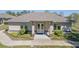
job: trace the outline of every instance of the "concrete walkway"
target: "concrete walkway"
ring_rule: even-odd
[[[57,41],[59,40],[51,40],[46,36],[45,35],[40,37],[39,35],[38,35],[34,37],[34,40],[27,40],[29,41],[25,40],[26,41],[21,40],[17,41],[18,40],[14,41],[16,40],[11,40],[11,38],[6,35],[3,31],[0,31],[0,43],[2,43],[2,44],[7,46],[11,46],[24,45],[32,45],[30,46],[37,45],[54,45],[67,46],[74,46],[66,41],[62,40]],[[35,39],[39,36],[40,39],[36,40],[38,39]],[[44,37],[46,38],[43,38]],[[44,39],[44,40],[43,41],[43,39]],[[35,38],[35,37],[36,37],[36,38]]]
[[[9,38],[5,33],[2,32],[4,31],[0,31],[0,42],[4,45],[9,46],[22,45],[31,45],[31,41],[26,41],[18,40],[20,41],[11,40],[10,36]]]
[[[35,40],[51,40],[49,37],[44,34],[35,34],[34,39]]]

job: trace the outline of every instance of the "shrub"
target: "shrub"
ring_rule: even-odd
[[[27,26],[21,26],[21,30],[19,32],[20,35],[27,34],[28,34],[28,31]]]
[[[25,34],[25,29],[21,29],[19,32],[20,36],[21,35]]]
[[[64,35],[65,38],[69,40],[75,41],[79,41],[79,33],[78,32],[74,32],[72,33],[68,33]]]
[[[8,27],[7,29],[4,30],[7,31],[8,31]]]
[[[55,30],[54,33],[54,35],[61,36],[63,36],[64,32],[63,34],[63,31],[59,30]]]
[[[68,33],[63,36],[67,39],[71,39],[73,37],[72,33]]]
[[[19,36],[18,35],[17,32],[8,33],[12,36],[15,37]]]

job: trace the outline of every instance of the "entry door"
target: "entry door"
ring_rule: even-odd
[[[44,33],[44,24],[43,23],[39,23],[38,25],[37,23],[37,33]]]

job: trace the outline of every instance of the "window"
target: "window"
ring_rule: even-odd
[[[43,24],[41,24],[41,29],[43,29]]]
[[[40,29],[40,24],[38,24],[38,29]]]
[[[54,24],[54,30],[60,30],[61,28],[62,27],[56,24]]]

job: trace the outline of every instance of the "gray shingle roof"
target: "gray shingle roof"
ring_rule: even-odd
[[[14,18],[16,17],[8,14],[0,14],[0,18]]]
[[[60,16],[56,14],[44,12],[32,12],[34,13],[25,14],[12,19],[7,22],[23,22],[36,21],[47,21],[60,22],[67,22],[67,20],[64,16]]]

